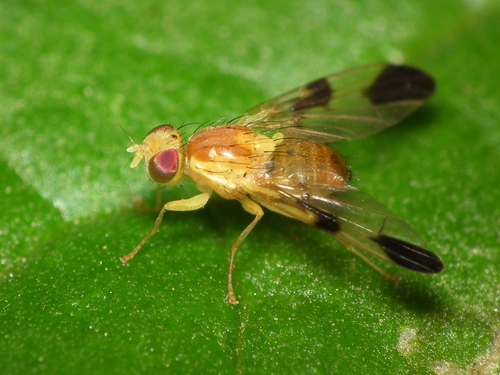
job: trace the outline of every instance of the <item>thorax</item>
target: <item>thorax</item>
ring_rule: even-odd
[[[239,183],[250,175],[260,173],[267,167],[275,148],[275,141],[267,136],[252,131],[245,127],[230,125],[204,129],[194,134],[190,139],[187,146],[187,154],[186,173],[199,185],[207,185],[224,198],[229,199],[237,199],[239,195],[244,194]]]

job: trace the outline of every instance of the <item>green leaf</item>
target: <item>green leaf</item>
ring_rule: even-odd
[[[70,2],[10,1],[0,5],[0,55],[1,177],[0,374],[134,373],[224,373],[451,374],[474,370],[481,374],[498,373],[500,342],[500,247],[499,132],[498,35],[499,3],[492,0],[462,2],[425,0],[418,2],[333,1],[183,2],[82,1]],[[438,92],[428,105],[398,127],[366,139],[336,145],[352,166],[355,185],[374,196],[415,227],[447,265],[440,276],[423,276],[388,266],[388,271],[404,277],[397,287],[324,233],[269,212],[240,248],[236,258],[235,288],[241,304],[232,307],[226,303],[228,257],[230,246],[251,219],[237,203],[213,198],[205,209],[196,212],[167,214],[160,230],[127,267],[119,262],[151,228],[156,216],[137,211],[136,201],[154,204],[154,186],[145,179],[143,171],[129,169],[128,134],[138,143],[154,125],[195,123],[185,128],[188,136],[200,123],[233,118],[251,106],[322,75],[370,62],[402,60],[430,72],[438,82]],[[165,201],[195,195],[195,186],[185,185],[164,191]]]

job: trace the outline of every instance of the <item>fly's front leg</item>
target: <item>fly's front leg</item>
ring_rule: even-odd
[[[142,213],[150,213],[157,212],[161,209],[162,205],[162,196],[163,186],[159,185],[158,184],[156,192],[155,203],[153,207],[148,206],[144,204],[142,200],[138,200],[135,205],[137,210]]]
[[[200,209],[204,207],[210,198],[211,192],[205,192],[191,198],[168,202],[162,208],[158,216],[152,229],[141,241],[134,249],[132,252],[120,258],[121,261],[126,264],[135,256],[142,247],[149,239],[152,236],[158,231],[164,215],[166,211],[191,211]]]
[[[232,281],[232,274],[234,267],[234,259],[236,252],[240,245],[247,236],[253,229],[264,214],[263,210],[260,205],[256,203],[248,198],[245,198],[239,201],[246,212],[256,216],[253,220],[241,233],[231,248],[231,252],[229,268],[228,277],[228,302],[231,304],[239,304],[234,292]]]

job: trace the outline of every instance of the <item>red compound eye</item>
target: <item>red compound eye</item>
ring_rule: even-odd
[[[178,165],[179,159],[177,151],[173,149],[169,149],[160,152],[153,156],[149,161],[148,169],[150,177],[157,183],[166,183],[170,181],[176,174],[178,170]]]

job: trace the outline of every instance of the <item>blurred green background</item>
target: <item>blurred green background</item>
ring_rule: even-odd
[[[499,1],[402,1],[228,1],[56,1],[5,1],[0,4],[0,169],[0,278],[0,374],[27,374],[233,373],[242,374],[456,374],[474,370],[481,374],[496,374],[500,357],[500,171]],[[157,123],[196,124],[237,116],[252,106],[317,77],[354,66],[383,61],[411,63],[431,73],[438,82],[438,92],[428,105],[398,127],[369,138],[336,146],[347,157],[354,174],[353,184],[377,198],[417,229],[447,266],[441,275],[422,276],[387,265],[387,269],[404,277],[396,287],[324,233],[269,212],[241,247],[236,259],[235,288],[241,304],[230,307],[226,302],[226,275],[230,245],[252,218],[235,203],[216,198],[199,212],[167,214],[161,230],[127,267],[118,258],[131,250],[152,226],[156,215],[140,213],[133,207],[138,200],[153,204],[155,186],[147,181],[142,170],[129,170],[129,134],[137,143]],[[195,187],[188,184],[164,191],[164,200],[192,196]]]

